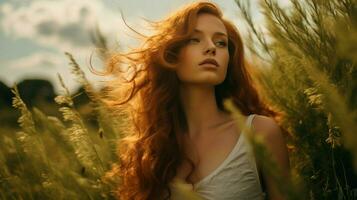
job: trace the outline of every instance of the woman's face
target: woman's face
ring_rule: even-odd
[[[213,85],[217,85],[223,82],[226,76],[227,69],[229,60],[228,43],[227,31],[222,21],[212,14],[199,14],[197,20],[194,33],[191,36],[187,44],[180,49],[179,56],[179,63],[176,72],[178,77],[182,83]]]

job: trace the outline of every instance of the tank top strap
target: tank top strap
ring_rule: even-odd
[[[262,195],[265,197],[267,195],[264,190],[260,177],[260,175],[258,169],[258,165],[257,165],[255,156],[252,150],[253,150],[251,145],[250,143],[246,143],[245,145],[247,145],[248,144],[249,152],[252,156],[253,157],[248,157],[251,159],[251,163],[254,169],[255,175],[259,184],[261,189],[262,189]],[[247,128],[251,129],[252,127],[252,121],[255,115],[256,114],[250,114],[247,118],[246,124]]]
[[[249,129],[250,129],[252,125],[252,121],[255,115],[256,114],[251,114],[247,117],[247,121],[246,124]]]

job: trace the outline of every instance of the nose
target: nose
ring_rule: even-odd
[[[206,54],[210,54],[215,55],[216,53],[216,49],[215,45],[211,42],[210,41],[206,48],[204,52]]]

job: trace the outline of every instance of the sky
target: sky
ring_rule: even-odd
[[[89,32],[97,25],[103,33],[109,40],[109,47],[116,49],[120,46],[125,50],[129,46],[135,46],[136,42],[133,38],[133,34],[124,24],[120,15],[120,10],[123,12],[126,22],[135,29],[145,33],[146,32],[144,19],[153,20],[160,20],[176,9],[195,0],[0,0],[0,80],[9,86],[29,78],[39,78],[48,80],[52,82],[57,93],[61,91],[57,75],[60,74],[64,79],[65,83],[72,92],[79,87],[70,71],[69,61],[63,52],[68,52],[73,55],[92,84],[99,88],[105,78],[94,74],[88,70],[90,57],[94,50],[94,45],[90,42]],[[212,0],[222,9],[224,16],[233,22],[238,28],[244,38],[247,31],[246,25],[234,0]],[[263,26],[263,19],[256,0],[251,0],[253,16],[259,25]],[[104,67],[98,62],[99,58],[93,57],[93,66],[100,71]],[[282,4],[288,0],[281,0]]]

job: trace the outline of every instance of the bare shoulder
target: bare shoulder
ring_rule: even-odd
[[[257,132],[255,133],[263,136],[263,138],[267,139],[267,141],[274,142],[278,142],[285,138],[283,138],[283,135],[281,129],[278,123],[271,117],[266,116],[262,115],[255,114],[255,117],[253,118],[252,125],[253,129]]]
[[[284,137],[281,129],[279,125],[273,118],[261,115],[255,115],[252,122],[253,129],[255,130],[255,134],[262,136],[263,140],[268,151],[269,150],[271,154],[272,152],[273,157],[278,163],[282,168],[289,168],[289,158],[287,148],[287,144]]]
[[[273,118],[261,115],[255,115],[252,122],[252,127],[255,131],[254,133],[258,135],[262,136],[264,142],[267,149],[271,153],[273,160],[275,160],[278,165],[280,173],[287,178],[286,180],[290,179],[290,166],[289,159],[286,142],[279,125]],[[276,184],[270,176],[265,170],[262,170],[264,178],[266,182],[269,199],[280,199],[278,200],[284,199],[282,194],[279,193]],[[258,168],[262,169],[262,166],[258,166]]]

